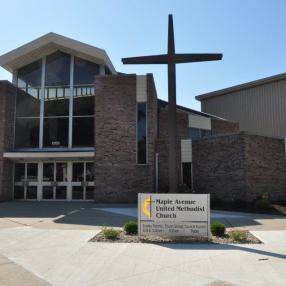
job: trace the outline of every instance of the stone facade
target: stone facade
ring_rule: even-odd
[[[13,147],[14,125],[14,115],[15,109],[16,89],[10,82],[6,81],[0,81],[0,201],[12,199],[13,173],[13,165],[12,161],[7,160],[3,158],[3,151],[11,151]]]
[[[286,174],[285,170],[286,166],[284,141],[280,139],[242,133],[220,135],[199,139],[193,141],[193,163],[194,185],[195,191],[201,193],[210,193],[225,201],[242,200],[250,202],[263,197],[268,196],[270,201],[286,200]]]
[[[98,76],[96,80],[95,111],[95,202],[101,202],[134,203],[137,199],[137,193],[142,192],[154,192],[155,184],[155,169],[154,165],[156,136],[157,136],[157,97],[154,83],[152,75],[147,75],[147,123],[148,163],[145,165],[136,165],[136,75],[111,75],[109,76]]]

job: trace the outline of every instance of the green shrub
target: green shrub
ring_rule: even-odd
[[[245,242],[247,239],[247,233],[248,232],[239,230],[235,230],[230,232],[229,233],[230,238],[234,240],[235,241],[241,242]]]
[[[226,229],[224,224],[220,222],[215,222],[211,223],[211,233],[215,236],[224,236],[225,234],[225,229]]]
[[[103,230],[103,234],[106,239],[115,240],[119,238],[120,233],[121,232],[112,228],[109,229],[105,229]]]
[[[124,224],[124,229],[127,234],[131,234],[132,235],[137,234],[138,230],[138,226],[137,221],[128,221],[128,222]]]
[[[266,200],[262,199],[257,201],[256,201],[254,206],[256,210],[262,211],[266,211],[270,209],[270,205],[269,204]]]

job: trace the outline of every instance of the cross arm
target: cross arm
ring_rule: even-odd
[[[216,54],[213,53],[209,54],[176,54],[174,55],[174,59],[175,63],[182,63],[197,62],[210,61],[221,60],[223,55],[221,54]]]
[[[168,62],[168,55],[153,55],[151,56],[131,57],[129,58],[122,58],[122,63],[125,64],[167,64]]]

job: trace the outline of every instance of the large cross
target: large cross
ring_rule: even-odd
[[[169,148],[169,193],[175,193],[178,191],[179,179],[179,171],[177,155],[178,142],[177,141],[177,132],[176,99],[176,64],[184,63],[197,62],[220,60],[222,59],[222,54],[176,54],[175,51],[174,34],[173,23],[173,19],[172,15],[169,15],[168,30],[168,53],[161,55],[143,56],[139,57],[123,58],[122,60],[123,64],[168,64],[168,114]]]

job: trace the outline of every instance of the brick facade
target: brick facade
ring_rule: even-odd
[[[286,200],[286,166],[284,141],[280,139],[242,133],[220,135],[199,139],[193,141],[193,163],[194,185],[195,191],[201,193],[211,193],[225,201],[242,200],[250,202],[260,198],[266,194],[270,201]]]
[[[212,118],[211,121],[211,125],[212,135],[221,134],[238,132],[239,130],[239,123],[237,122],[231,122],[226,120],[222,120],[214,118]]]
[[[15,107],[16,89],[10,82],[6,81],[0,81],[0,201],[12,199],[13,171],[13,165],[12,161],[7,160],[3,158],[3,152],[7,151],[11,151],[13,146],[14,126],[14,117]]]
[[[155,144],[157,133],[157,97],[154,83],[152,75],[147,76],[147,110],[148,117],[147,121],[148,165],[136,165],[136,75],[112,75],[110,76],[98,76],[96,80],[95,111],[95,202],[101,202],[134,203],[137,199],[137,193],[142,192],[154,192],[155,182],[155,170],[154,166],[155,150]]]

